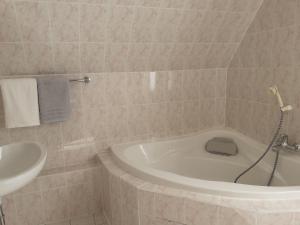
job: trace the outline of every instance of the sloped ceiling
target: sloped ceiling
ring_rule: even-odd
[[[0,75],[22,74],[93,72],[168,70],[210,68],[226,68],[239,45],[257,10],[261,4],[262,0],[79,0],[57,1],[12,1],[0,1]]]

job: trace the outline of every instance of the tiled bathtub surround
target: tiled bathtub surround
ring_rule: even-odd
[[[100,153],[100,158],[103,163],[103,205],[104,213],[112,225],[118,225],[120,220],[125,225],[152,225],[157,224],[162,225],[166,224],[179,225],[242,225],[265,225],[269,224],[284,225],[294,225],[298,224],[299,210],[300,208],[299,199],[287,200],[265,200],[237,199],[207,194],[190,192],[183,189],[176,189],[164,186],[156,185],[132,176],[117,166],[108,153]]]
[[[241,1],[233,0],[220,1],[215,0],[102,0],[38,1],[0,0],[0,75],[61,73],[88,72],[122,72],[188,69],[213,68],[223,68],[227,67],[245,32],[249,26],[262,0]]]
[[[236,129],[248,135],[266,143],[269,142],[279,118],[278,111],[278,106],[274,97],[268,93],[268,87],[274,84],[277,84],[286,104],[292,104],[295,109],[285,117],[285,132],[289,134],[293,141],[300,141],[299,133],[300,129],[299,123],[300,119],[299,106],[300,87],[299,52],[300,41],[299,36],[300,1],[296,0],[265,0],[262,6],[245,36],[228,70],[227,115],[227,125]]]

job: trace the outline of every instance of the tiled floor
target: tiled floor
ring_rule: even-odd
[[[76,218],[69,221],[66,221],[58,223],[46,224],[47,225],[106,225],[105,219],[103,215],[93,215],[95,216],[84,217]]]

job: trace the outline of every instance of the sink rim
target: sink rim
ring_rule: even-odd
[[[13,143],[5,145],[0,146],[0,152],[3,147],[6,147],[18,145],[33,145],[39,149],[40,151],[40,155],[38,159],[30,166],[26,169],[18,173],[13,176],[6,178],[0,178],[0,183],[4,182],[8,182],[13,179],[15,179],[22,176],[31,171],[35,168],[39,166],[41,163],[45,163],[45,161],[47,157],[47,151],[43,148],[42,148],[40,144],[33,142],[16,142],[18,143]],[[0,158],[0,162],[1,164],[1,160]]]

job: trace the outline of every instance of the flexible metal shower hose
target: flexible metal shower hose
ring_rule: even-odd
[[[284,118],[284,114],[282,110],[280,108],[280,120],[278,126],[274,135],[272,139],[265,152],[260,156],[258,160],[253,163],[253,164],[240,174],[237,177],[234,181],[234,183],[237,183],[240,178],[256,166],[266,155],[272,148],[274,144],[277,139],[281,129],[283,125]],[[267,186],[270,186],[272,182],[275,172],[278,163],[279,153],[277,150],[276,158],[274,163],[272,172],[268,181]]]

